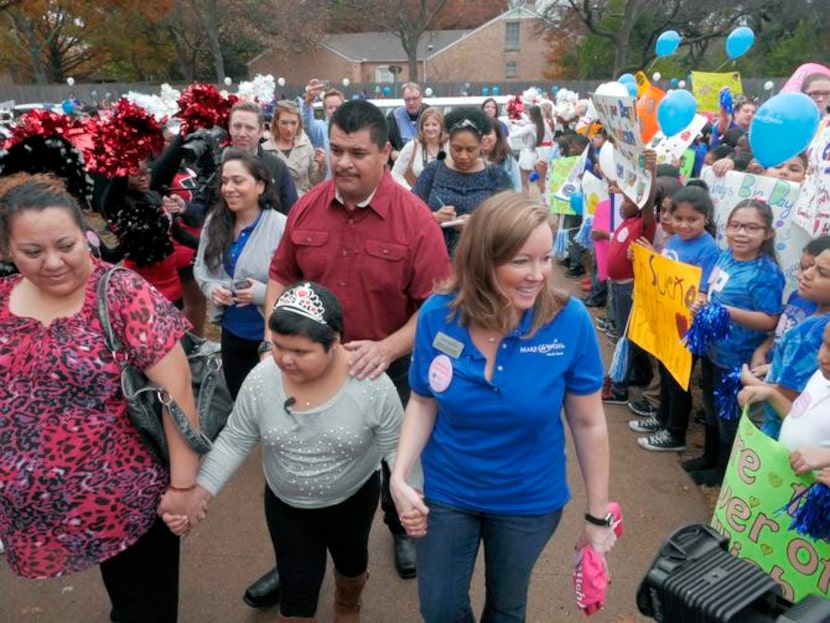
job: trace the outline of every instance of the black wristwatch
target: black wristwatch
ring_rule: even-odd
[[[594,516],[589,513],[585,513],[584,517],[587,522],[597,526],[606,527],[610,528],[613,524],[615,517],[611,512],[608,512],[604,518],[599,518]]]
[[[270,352],[273,346],[273,342],[265,340],[260,343],[256,352],[260,355]]]

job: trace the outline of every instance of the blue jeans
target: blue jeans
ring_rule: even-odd
[[[481,623],[521,623],[525,621],[528,586],[533,568],[545,546],[557,528],[562,513],[561,509],[547,514],[527,516],[490,514],[453,508],[428,501],[429,510],[427,535],[417,542],[418,580],[420,611],[425,623],[474,623],[476,619],[473,614],[469,597],[470,584],[480,543],[484,542],[486,597]]]

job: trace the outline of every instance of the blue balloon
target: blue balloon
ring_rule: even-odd
[[[672,78],[670,81],[670,87],[673,88],[677,88],[679,84],[679,80],[676,78]]]
[[[576,190],[569,196],[569,201],[571,209],[578,215],[581,215],[583,212],[583,207],[584,199],[583,194],[580,190]]]
[[[637,97],[638,89],[636,83],[630,82],[623,83],[626,88],[627,88],[629,95],[633,97]]]
[[[692,122],[697,110],[697,103],[694,97],[688,90],[670,90],[658,105],[657,114],[658,125],[665,136],[670,137],[680,133]]]
[[[626,84],[630,82],[636,84],[636,80],[634,75],[630,73],[624,73],[619,77],[617,81],[621,83]]]
[[[490,92],[488,87],[482,87],[481,92],[482,96],[488,96]]]
[[[681,39],[680,35],[675,30],[670,30],[664,32],[659,36],[655,45],[655,50],[658,58],[670,56],[675,53],[680,43]]]
[[[75,108],[72,101],[67,99],[62,102],[61,106],[64,113],[69,114],[73,114]]]
[[[392,90],[391,92],[391,88],[387,86],[383,88],[383,92],[384,96],[388,97],[391,96]]]
[[[493,96],[497,96],[500,95],[500,87],[497,85],[496,85],[492,87],[492,94]]]
[[[756,112],[751,122],[749,132],[749,142],[753,155],[765,168],[779,165],[802,152],[808,147],[818,128],[820,117],[818,109],[811,99],[803,93],[782,93],[772,97],[761,105]]]
[[[729,59],[734,60],[742,56],[751,49],[754,42],[755,35],[752,29],[746,26],[741,26],[734,29],[727,38],[726,43],[726,51]]]

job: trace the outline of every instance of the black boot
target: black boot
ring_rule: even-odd
[[[279,582],[279,577],[276,566],[274,568],[262,576],[248,587],[243,597],[243,601],[252,608],[263,608],[275,605],[279,602],[280,595]]]
[[[731,445],[723,444],[719,444],[718,448],[716,464],[714,467],[697,471],[689,472],[696,484],[710,486],[721,486],[731,450]]]
[[[415,577],[417,573],[416,566],[416,549],[414,541],[405,534],[393,534],[394,546],[394,557],[395,565],[398,575],[403,579],[411,579]]]
[[[704,470],[716,467],[718,454],[719,442],[719,430],[717,426],[712,426],[706,425],[705,430],[704,452],[702,456],[687,460],[681,463],[682,468],[688,472]]]

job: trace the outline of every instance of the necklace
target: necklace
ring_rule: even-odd
[[[487,342],[491,343],[495,343],[496,339],[496,337],[488,337],[486,338]]]

